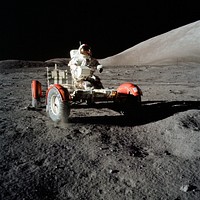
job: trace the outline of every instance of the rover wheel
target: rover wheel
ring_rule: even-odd
[[[124,116],[130,118],[136,117],[140,114],[141,110],[141,96],[138,96],[128,95],[126,100],[121,106],[121,110]]]
[[[40,104],[40,100],[36,99],[33,97],[32,98],[32,104],[31,104],[33,108],[38,108]]]
[[[59,91],[56,87],[52,87],[49,91],[48,93],[47,102],[47,107],[48,107],[47,111],[51,119],[55,122],[64,122],[64,123],[68,122],[68,118],[70,113],[70,108],[69,103],[68,101],[64,101],[63,102],[62,97]]]
[[[33,80],[31,85],[32,97],[32,107],[37,108],[41,105],[40,99],[42,95],[42,90],[41,83],[39,81],[35,80]]]

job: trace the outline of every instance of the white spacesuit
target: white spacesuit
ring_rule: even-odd
[[[78,88],[82,88],[83,86],[83,81],[87,81],[91,83],[92,87],[99,89],[103,88],[101,81],[100,83],[100,79],[98,76],[94,75],[94,73],[97,69],[100,73],[103,71],[103,68],[98,61],[98,60],[92,57],[92,52],[90,46],[86,44],[82,44],[77,51],[72,50],[70,53],[71,59],[68,64],[68,66],[70,66],[71,73],[76,85]]]

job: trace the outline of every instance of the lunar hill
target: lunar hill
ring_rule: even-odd
[[[101,63],[106,66],[119,65],[123,66],[124,65],[156,65],[175,64],[185,62],[200,62],[200,21],[197,21],[178,28],[157,36],[149,39],[134,46],[120,53],[100,60]]]

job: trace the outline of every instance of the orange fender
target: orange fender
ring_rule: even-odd
[[[136,85],[135,85],[132,83],[126,82],[128,83],[124,83],[120,85],[117,89],[117,93],[126,94],[130,94],[136,96],[142,95],[142,92],[140,88]]]
[[[70,97],[70,95],[67,89],[62,86],[59,84],[55,84],[51,86],[50,86],[47,91],[46,94],[46,99],[48,96],[48,92],[49,92],[51,88],[56,87],[56,88],[59,92],[62,98],[62,101],[69,101]]]
[[[38,98],[42,97],[42,87],[40,82],[36,80],[32,80],[31,88],[32,90],[32,97],[35,99],[40,99]]]

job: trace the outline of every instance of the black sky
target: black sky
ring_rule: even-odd
[[[91,44],[93,51],[93,55],[98,58],[103,58],[114,55],[150,38],[187,24],[194,22],[200,19],[200,12],[196,2],[179,0],[167,1],[148,1],[150,0],[112,2],[108,1],[92,1],[88,0],[84,1],[60,1],[58,0],[53,2],[43,1],[39,2],[35,1],[25,1],[9,0],[1,3],[0,10],[0,60],[11,59],[36,60],[45,60],[58,57],[69,57],[69,51],[74,48],[78,48],[79,42]]]

